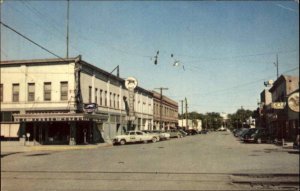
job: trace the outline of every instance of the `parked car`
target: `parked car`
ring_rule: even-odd
[[[187,135],[195,135],[199,133],[194,129],[189,129],[185,131],[189,134]]]
[[[185,130],[181,129],[177,130],[181,132],[183,136],[187,136],[188,134]]]
[[[146,143],[149,141],[156,142],[157,140],[158,139],[154,136],[150,134],[145,133],[141,131],[129,131],[122,135],[117,135],[113,140],[113,144],[118,144],[123,145],[127,143],[143,142]]]
[[[270,138],[269,134],[267,130],[263,128],[258,128],[257,130],[248,137],[244,139],[244,142],[250,142],[259,143],[266,142],[271,139]]]
[[[162,140],[166,140],[170,139],[170,134],[169,133],[158,130],[154,130],[151,132],[156,133],[159,135],[161,141]]]
[[[200,131],[200,134],[207,134],[208,132],[208,130],[204,129]]]
[[[179,130],[173,129],[169,130],[166,132],[169,133],[171,138],[182,138],[184,136],[183,133],[182,134]]]
[[[240,137],[240,140],[243,141],[247,138],[251,136],[252,134],[256,132],[257,129],[255,128],[251,128],[249,129],[247,130],[249,131],[246,131],[243,133],[242,134]]]
[[[234,136],[237,137],[238,137],[243,133],[249,129],[247,128],[241,128],[235,132]]]
[[[158,133],[151,131],[147,130],[143,130],[141,131],[147,134],[151,135],[157,139],[157,141],[160,141],[160,137],[159,133]]]

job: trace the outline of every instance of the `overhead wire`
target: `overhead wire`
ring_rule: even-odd
[[[4,23],[2,22],[4,21],[0,21],[1,24],[5,27],[9,29],[25,39],[34,44],[40,48],[51,54],[56,57],[64,61],[66,61],[65,59],[54,53],[41,45],[32,40],[26,36],[22,34],[13,28]]]

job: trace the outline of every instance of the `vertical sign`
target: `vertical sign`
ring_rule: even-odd
[[[129,98],[128,102],[129,112],[127,117],[127,121],[133,121],[135,120],[134,107],[134,90],[137,86],[138,83],[136,79],[132,77],[128,77],[125,81],[125,87],[128,89],[129,93]]]

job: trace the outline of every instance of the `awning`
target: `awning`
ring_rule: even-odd
[[[93,114],[77,113],[32,113],[28,114],[14,114],[14,121],[17,122],[32,122],[36,121],[41,122],[50,122],[61,121],[59,122],[68,121],[91,121],[103,122],[108,120],[108,114],[102,113]]]

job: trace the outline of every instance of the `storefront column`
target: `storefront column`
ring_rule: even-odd
[[[70,122],[70,134],[69,145],[76,145],[76,123],[74,122]]]

